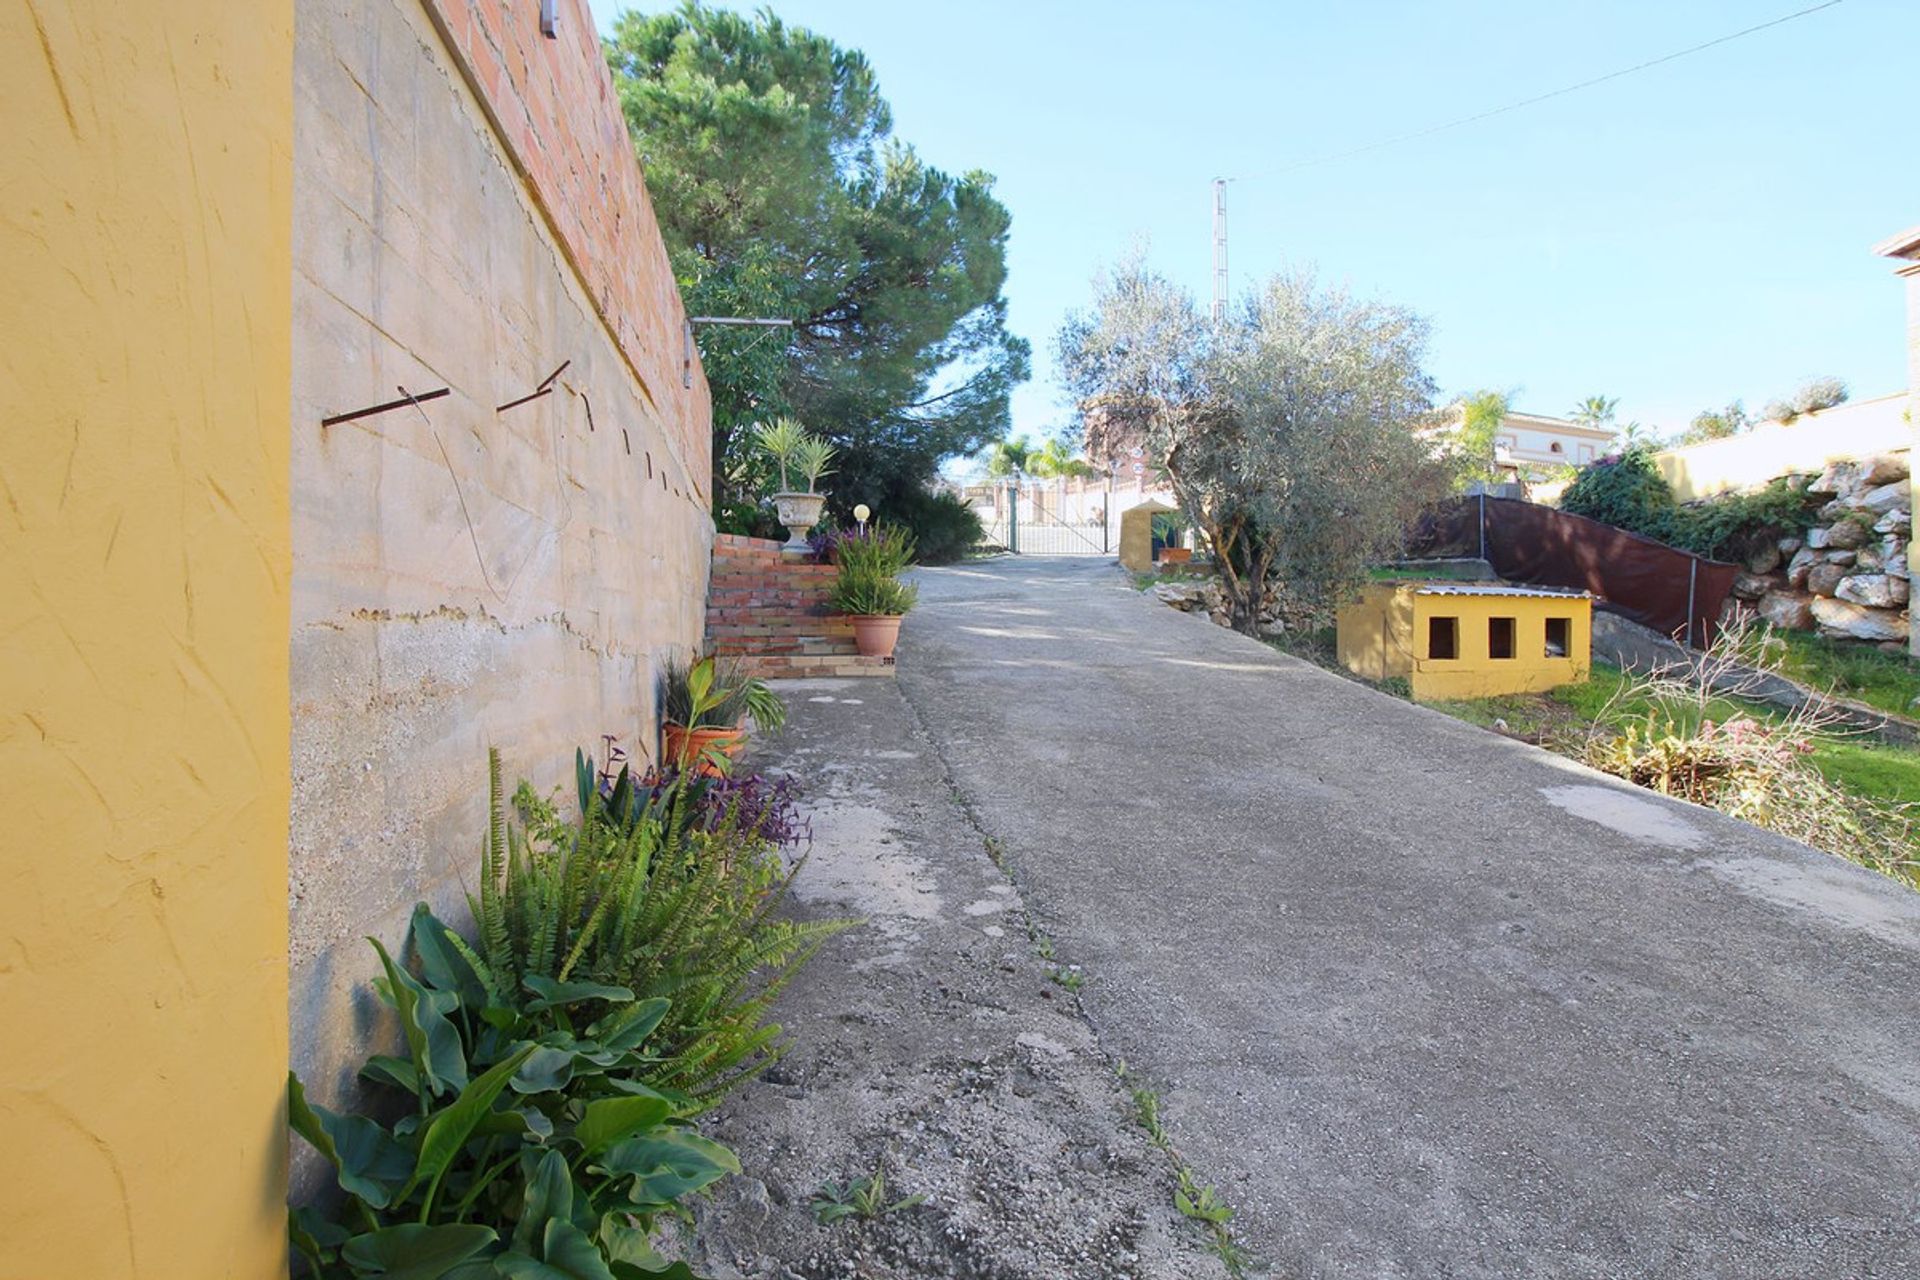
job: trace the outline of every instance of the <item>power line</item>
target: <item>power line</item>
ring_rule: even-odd
[[[1283,175],[1297,170],[1329,163],[1430,136],[1511,112],[1649,69],[1836,6],[1843,0],[1825,0],[1819,4],[1624,68],[1491,109],[1423,129],[1382,139],[1348,150],[1302,161],[1241,180],[1248,181]]]

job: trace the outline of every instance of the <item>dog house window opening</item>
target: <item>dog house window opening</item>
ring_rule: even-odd
[[[1566,617],[1548,617],[1545,624],[1545,656],[1549,658],[1564,658],[1569,656],[1571,645],[1571,619]]]
[[[1489,619],[1488,630],[1489,657],[1494,660],[1512,660],[1516,657],[1515,642],[1516,619],[1509,617],[1494,617]]]

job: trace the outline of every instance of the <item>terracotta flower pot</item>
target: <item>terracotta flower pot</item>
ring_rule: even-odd
[[[729,760],[738,755],[746,744],[746,735],[740,727],[703,727],[691,729],[679,724],[667,723],[663,725],[664,753],[667,763],[681,769],[694,768],[700,777],[720,777],[724,772],[711,758],[709,748],[718,748]]]
[[[903,619],[901,615],[852,615],[856,648],[861,657],[891,657],[894,652]]]

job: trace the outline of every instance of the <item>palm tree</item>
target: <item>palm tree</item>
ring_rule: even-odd
[[[1570,413],[1571,420],[1581,425],[1596,428],[1608,426],[1613,422],[1619,399],[1593,394],[1580,402]]]
[[[991,445],[987,451],[987,474],[994,479],[1002,479],[1012,475],[1016,470],[1027,471],[1033,449],[1028,437],[1022,434],[1005,437]]]
[[[1048,438],[1040,448],[1029,452],[1026,458],[1026,469],[1035,477],[1050,478],[1086,477],[1095,474],[1094,469],[1085,461],[1077,457],[1057,438]]]
[[[1636,420],[1630,422],[1621,430],[1620,441],[1623,448],[1656,448],[1660,442],[1654,431]]]

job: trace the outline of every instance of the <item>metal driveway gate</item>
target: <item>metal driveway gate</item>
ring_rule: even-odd
[[[1045,514],[1016,516],[1010,511],[996,518],[983,518],[986,545],[1003,547],[1015,554],[1063,556],[1111,557],[1117,554],[1119,538],[1119,517],[1109,505],[1090,521],[1076,523],[1057,519]]]

